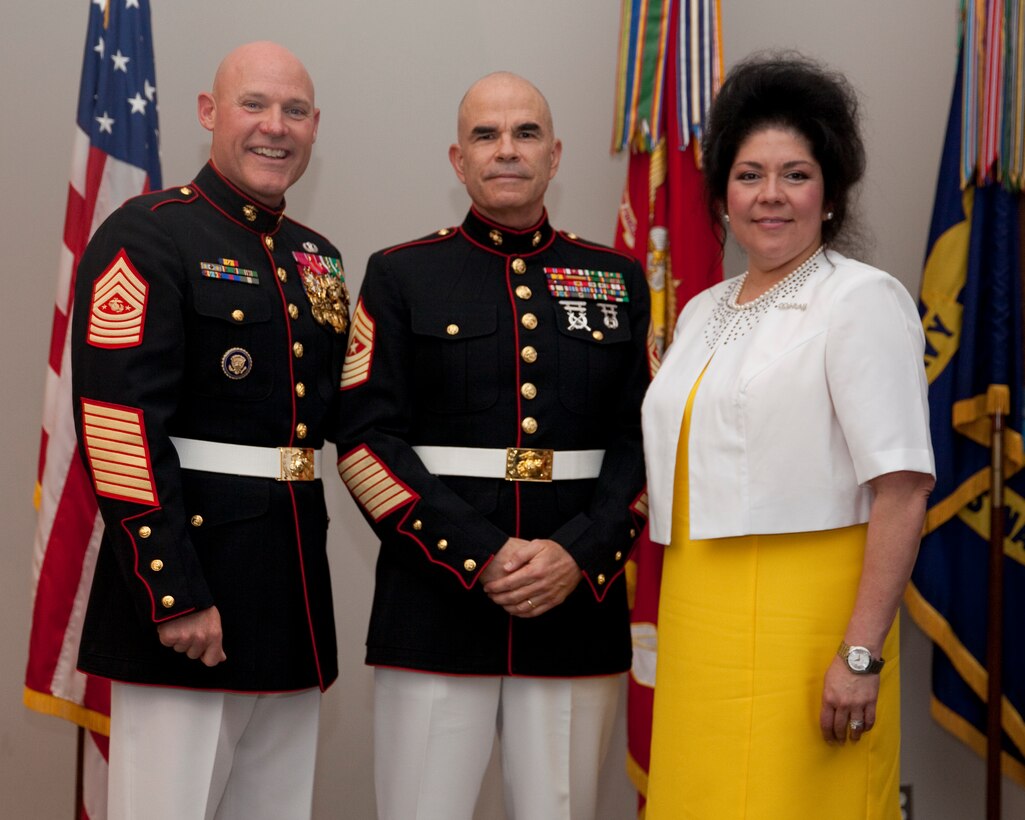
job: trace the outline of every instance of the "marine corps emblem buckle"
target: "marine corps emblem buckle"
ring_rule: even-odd
[[[552,481],[552,471],[554,455],[554,450],[548,449],[506,448],[506,470],[505,479],[512,481],[527,481],[548,482]]]
[[[315,477],[314,452],[313,448],[279,447],[280,464],[279,481],[313,481]]]

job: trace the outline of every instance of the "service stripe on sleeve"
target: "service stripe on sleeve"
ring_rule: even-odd
[[[82,424],[86,451],[96,493],[109,498],[156,506],[157,497],[150,456],[143,426],[143,412],[134,408],[98,403],[82,399]]]
[[[414,498],[414,493],[392,475],[378,458],[366,446],[361,446],[341,459],[338,466],[339,474],[352,495],[374,521],[379,521]]]
[[[142,342],[148,285],[132,264],[123,248],[104,273],[94,282],[90,310],[87,339],[89,344],[101,348],[119,348],[137,346]]]
[[[354,388],[364,383],[369,379],[373,350],[375,328],[374,321],[367,312],[360,298],[353,316],[348,347],[341,374],[340,386],[342,390]]]
[[[631,511],[644,518],[648,518],[648,495],[645,489],[635,500],[630,507]]]

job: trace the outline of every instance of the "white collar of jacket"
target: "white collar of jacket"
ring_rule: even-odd
[[[690,537],[696,539],[829,529],[867,522],[871,497],[865,481],[895,469],[934,473],[928,426],[927,386],[922,361],[924,338],[916,306],[904,286],[887,273],[829,251],[796,295],[783,298],[740,338],[716,342],[714,365],[706,370],[692,410],[688,466]],[[713,354],[705,339],[705,326],[728,283],[724,281],[693,297],[679,317],[673,342],[644,401],[643,420],[652,541],[669,544],[671,536],[674,475],[679,434],[687,397]]]

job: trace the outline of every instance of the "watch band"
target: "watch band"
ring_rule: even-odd
[[[841,640],[837,653],[840,658],[844,660],[851,672],[855,674],[879,674],[885,662],[883,658],[874,658],[866,647],[855,645],[848,645],[845,641]],[[852,653],[867,655],[869,661],[866,667],[862,669],[856,668],[852,665],[850,657]]]

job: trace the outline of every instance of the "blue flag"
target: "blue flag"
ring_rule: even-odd
[[[920,310],[927,339],[926,354],[932,433],[938,478],[926,519],[926,532],[905,602],[912,616],[934,642],[932,714],[938,722],[982,755],[986,748],[987,681],[986,654],[990,520],[990,413],[997,409],[1007,414],[1004,447],[1006,525],[1004,549],[1003,771],[1025,786],[1025,474],[1022,442],[1023,410],[1022,298],[1018,198],[997,184],[961,189],[960,158],[962,114],[959,68],[946,133],[921,290]]]

